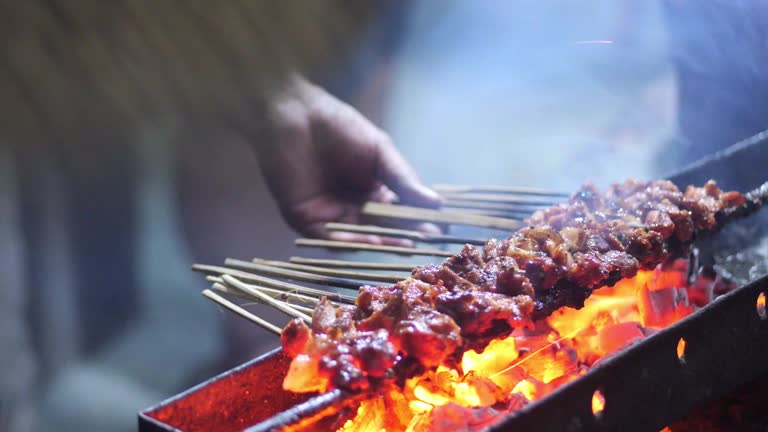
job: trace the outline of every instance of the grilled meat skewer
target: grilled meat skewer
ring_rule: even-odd
[[[689,186],[684,193],[669,181],[644,182],[629,180],[600,194],[594,186],[586,185],[565,203],[535,213],[526,221],[528,225],[502,241],[490,239],[481,250],[470,245],[441,264],[416,268],[410,278],[389,286],[362,286],[354,305],[337,305],[321,300],[314,312],[311,328],[300,321],[293,321],[281,332],[284,351],[295,359],[283,387],[295,391],[322,391],[333,387],[360,392],[395,379],[402,379],[438,365],[455,365],[467,349],[481,350],[493,339],[507,336],[512,330],[546,317],[562,306],[580,307],[593,290],[633,276],[641,269],[651,269],[669,260],[686,255],[697,236],[713,232],[732,219],[751,213],[763,204],[768,186],[746,196],[738,192],[723,192],[711,181],[701,187]]]

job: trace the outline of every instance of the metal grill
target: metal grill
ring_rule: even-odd
[[[763,276],[722,297],[683,320],[602,361],[581,378],[563,386],[549,395],[502,418],[487,430],[585,431],[596,430],[656,431],[681,418],[703,403],[719,398],[768,373],[768,321],[765,310],[765,297],[768,293],[768,277]],[[139,414],[139,431],[204,430],[246,430],[250,432],[277,430],[290,425],[313,425],[314,430],[333,430],[353,414],[362,395],[351,395],[338,390],[315,396],[293,395],[282,390],[280,383],[288,367],[289,359],[277,350],[221,375]],[[765,182],[765,174],[761,170],[741,168],[766,166],[768,155],[768,132],[764,132],[668,177],[678,185],[703,182],[713,177],[726,189],[748,190]],[[743,250],[763,238],[762,225],[766,215],[762,212],[744,223],[752,228],[749,235],[738,235],[738,230],[717,236],[701,245],[703,258],[708,261],[718,249],[735,244]],[[597,390],[604,399],[604,410],[598,415],[593,414],[591,402]]]

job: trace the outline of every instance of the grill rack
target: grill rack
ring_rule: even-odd
[[[768,278],[762,277],[722,297],[688,317],[596,365],[585,376],[558,389],[546,397],[508,415],[487,430],[562,430],[569,431],[592,430],[657,430],[682,417],[699,404],[729,393],[768,371],[768,323],[756,310],[758,295],[768,295]],[[696,163],[669,178],[678,184],[700,183],[714,176],[723,188],[754,188],[764,179],[758,170],[730,169],[746,164],[764,166],[768,153],[768,132],[763,132],[705,160]],[[297,420],[318,417],[329,407],[341,410],[356,401],[354,397],[339,390],[305,400],[245,430],[252,432],[279,429]],[[171,406],[189,396],[206,388],[205,384],[139,414],[140,430],[177,430],[153,417],[161,408]],[[605,399],[605,409],[599,417],[593,416],[590,404],[595,390],[600,390]],[[681,362],[675,352],[681,338],[686,340],[685,362]],[[212,380],[216,382],[230,378],[234,370]],[[275,359],[281,355],[279,350],[261,358]],[[255,360],[240,368],[256,367],[259,362]]]
[[[585,376],[559,388],[549,395],[505,417],[486,431],[518,430],[561,431],[657,431],[673,421],[681,418],[697,406],[718,396],[728,394],[755,378],[768,373],[768,321],[759,315],[756,304],[759,295],[768,295],[768,277],[763,277],[722,297],[688,317],[595,365]],[[185,400],[192,398],[217,384],[221,385],[231,381],[234,387],[241,383],[236,378],[249,370],[259,370],[258,377],[270,376],[270,382],[279,382],[287,370],[289,359],[278,349],[144,411],[139,414],[139,432],[177,431]],[[260,408],[274,412],[264,413],[262,421],[242,430],[249,432],[262,432],[278,430],[299,420],[331,423],[357,402],[359,397],[337,390],[325,394],[304,399],[299,395],[289,403],[264,404]],[[605,409],[599,417],[592,414],[591,399],[598,389],[605,399]],[[282,401],[286,397],[274,384],[270,389],[270,398]],[[685,340],[685,351],[682,362],[678,357],[677,348],[681,339]],[[246,403],[240,398],[235,400],[218,400],[223,408],[232,403]],[[323,416],[324,410],[332,407],[333,415]]]

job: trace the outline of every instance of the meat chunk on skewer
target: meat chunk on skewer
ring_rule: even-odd
[[[602,195],[593,185],[587,185],[571,196],[569,202],[537,212],[528,219],[528,225],[503,240],[490,239],[481,249],[468,245],[441,264],[416,268],[410,278],[389,286],[361,286],[355,306],[337,306],[325,300],[316,307],[311,329],[300,321],[292,321],[283,332],[283,348],[295,359],[284,386],[292,391],[311,391],[331,387],[360,391],[394,379],[401,380],[421,371],[441,365],[455,365],[465,351],[471,349],[481,351],[493,339],[507,336],[513,329],[527,326],[564,306],[580,308],[593,290],[633,276],[641,269],[652,269],[667,260],[685,255],[697,235],[714,231],[731,215],[738,214],[745,205],[760,206],[761,202],[736,192],[722,192],[712,180],[702,187],[689,186],[684,193],[669,181],[646,182],[630,180],[612,186]]]

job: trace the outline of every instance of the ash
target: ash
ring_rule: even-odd
[[[709,251],[709,255],[701,263],[705,265],[710,263],[719,275],[740,285],[744,285],[768,273],[768,210],[763,209],[757,214],[727,226],[716,236],[704,242],[701,246],[701,250]]]

